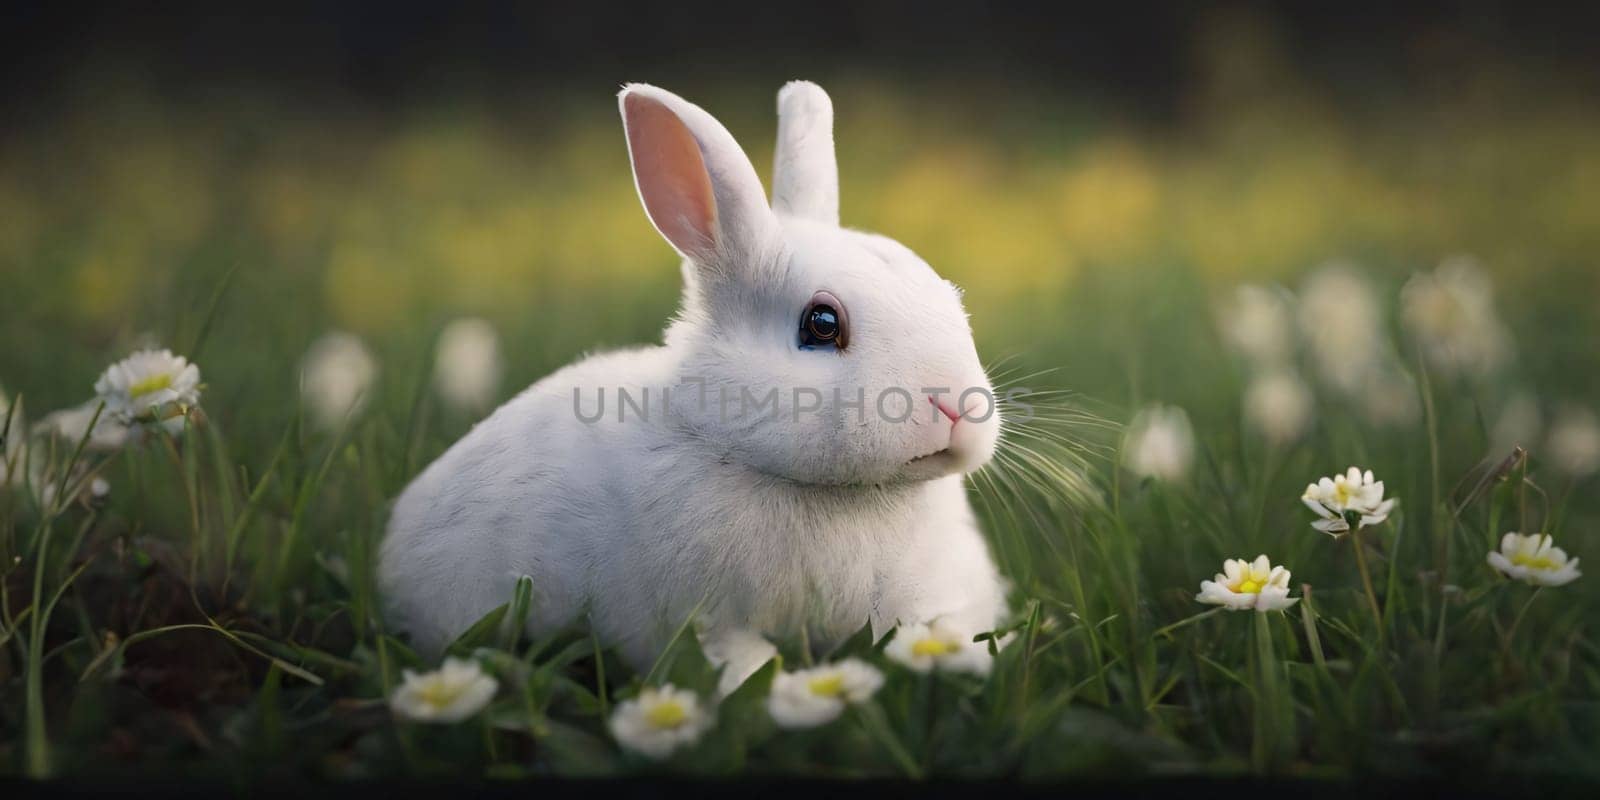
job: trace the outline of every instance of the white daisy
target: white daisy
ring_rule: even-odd
[[[200,402],[200,375],[198,367],[167,349],[138,351],[109,367],[97,380],[94,387],[99,400],[105,403],[104,414],[121,423],[129,424],[139,421],[161,421],[166,429],[175,433],[183,430],[183,416]]]
[[[499,391],[503,368],[498,337],[492,325],[484,319],[469,318],[456,320],[448,324],[441,333],[436,350],[434,370],[435,388],[450,407],[465,413],[481,413],[489,408]]]
[[[325,335],[312,344],[303,358],[301,372],[301,392],[315,424],[326,430],[338,429],[348,416],[358,412],[365,404],[368,392],[378,372],[377,362],[361,339],[350,333],[336,331]]]
[[[54,435],[75,446],[76,442],[83,441],[91,421],[95,419],[93,431],[87,438],[85,448],[91,451],[109,451],[119,449],[128,443],[133,434],[131,428],[110,414],[109,410],[101,410],[97,421],[95,415],[102,401],[94,399],[72,408],[56,411],[46,415],[34,427],[34,434],[39,435]]]
[[[1129,425],[1124,457],[1127,467],[1138,475],[1168,481],[1180,481],[1187,472],[1192,461],[1195,447],[1193,431],[1187,415],[1183,409],[1173,406],[1151,405],[1140,411]]]
[[[964,672],[982,676],[987,674],[993,663],[986,643],[972,641],[973,635],[936,620],[933,624],[902,625],[896,629],[884,652],[890,658],[915,671],[924,673],[936,668],[943,671]]]
[[[1278,443],[1292,442],[1302,436],[1311,418],[1313,399],[1310,389],[1292,370],[1279,370],[1252,380],[1245,393],[1243,401],[1246,420],[1268,439]]]
[[[1294,341],[1291,299],[1285,290],[1253,285],[1240,285],[1234,289],[1233,295],[1228,301],[1218,304],[1216,312],[1219,327],[1224,341],[1257,367],[1274,367],[1282,363],[1292,354]]]
[[[1570,477],[1583,478],[1595,472],[1600,466],[1600,423],[1593,412],[1584,407],[1570,406],[1561,410],[1551,425],[1548,434],[1547,451],[1551,464]]]
[[[1578,569],[1579,559],[1571,558],[1560,547],[1554,547],[1552,536],[1540,534],[1526,535],[1518,533],[1507,533],[1502,539],[1499,551],[1491,551],[1487,557],[1488,563],[1508,577],[1539,586],[1562,586],[1582,576]]]
[[[1359,528],[1379,524],[1386,520],[1396,503],[1395,499],[1384,499],[1384,483],[1376,480],[1370,470],[1364,472],[1353,466],[1344,474],[1321,478],[1318,482],[1309,484],[1302,498],[1303,503],[1322,518],[1312,524],[1315,529],[1334,535],[1348,532],[1350,528],[1346,518],[1346,512],[1359,515]]]
[[[1215,575],[1213,579],[1202,582],[1200,591],[1195,598],[1199,602],[1220,605],[1230,610],[1254,610],[1261,612],[1285,609],[1295,604],[1299,598],[1288,598],[1290,573],[1284,566],[1272,566],[1267,556],[1262,554],[1253,563],[1240,559],[1229,559],[1224,562],[1224,571]]]
[[[882,686],[884,679],[879,670],[857,659],[847,659],[836,663],[775,675],[766,705],[777,725],[789,729],[812,728],[829,722],[840,716],[847,705],[865,702]]]
[[[694,692],[677,688],[669,683],[656,688],[646,686],[636,698],[620,703],[611,715],[609,726],[611,733],[623,747],[656,760],[664,759],[681,747],[693,744],[712,726],[714,719],[709,710]]]
[[[1443,373],[1487,374],[1504,364],[1511,356],[1511,336],[1495,312],[1491,285],[1486,274],[1472,258],[1456,257],[1444,261],[1434,272],[1415,274],[1401,291],[1402,321],[1421,346],[1424,354]]]
[[[419,674],[410,670],[403,671],[403,680],[390,697],[390,707],[396,715],[412,721],[431,723],[456,723],[475,715],[493,699],[499,683],[484,672],[476,661],[448,658],[438,670]]]
[[[1380,304],[1369,282],[1352,266],[1336,262],[1319,268],[1308,277],[1300,293],[1300,323],[1311,353],[1324,379],[1330,384],[1352,395],[1358,394],[1369,373],[1381,363],[1384,352]]]

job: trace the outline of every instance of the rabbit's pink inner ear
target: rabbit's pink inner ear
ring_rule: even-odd
[[[631,92],[624,99],[624,121],[637,189],[646,211],[655,227],[680,253],[697,258],[708,257],[714,247],[717,212],[713,188],[698,142],[680,118],[660,101]]]

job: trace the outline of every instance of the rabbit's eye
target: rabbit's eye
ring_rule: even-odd
[[[822,341],[834,341],[837,337],[839,329],[837,310],[825,305],[819,305],[812,308],[807,327],[810,334],[816,339]]]
[[[837,299],[829,293],[820,291],[815,294],[802,313],[800,321],[800,345],[802,349],[817,349],[824,348],[843,349],[848,341],[848,324],[844,309]]]

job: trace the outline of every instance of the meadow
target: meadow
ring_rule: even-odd
[[[964,288],[979,346],[998,385],[1028,387],[1038,416],[1008,430],[997,461],[971,479],[971,492],[1013,593],[1012,638],[986,675],[909,668],[865,634],[827,655],[787,643],[784,658],[711,707],[716,674],[687,634],[644,676],[579,630],[534,640],[520,632],[527,586],[451,648],[495,687],[459,721],[419,721],[395,695],[423,664],[381,618],[372,573],[390,499],[489,408],[586,351],[655,340],[677,301],[678,263],[639,210],[611,95],[558,93],[515,104],[457,97],[376,114],[240,93],[182,105],[104,78],[52,115],[0,140],[0,384],[6,393],[5,485],[0,502],[0,774],[34,776],[533,777],[647,774],[1065,778],[1260,773],[1322,777],[1510,772],[1594,776],[1600,753],[1600,589],[1592,576],[1541,588],[1489,564],[1505,533],[1546,533],[1574,559],[1595,558],[1600,392],[1600,112],[1560,81],[1492,70],[1359,102],[1288,70],[1268,42],[1219,43],[1181,119],[1155,122],[1085,98],[996,82],[834,82],[845,223],[895,236]],[[167,347],[199,367],[198,401],[165,423],[89,431],[100,373],[134,350]],[[819,728],[777,725],[767,699],[781,672],[849,656],[873,667],[883,684]],[[706,728],[660,759],[621,742],[607,723],[646,688],[668,683],[696,693]],[[1381,520],[1339,537],[1314,529],[1306,485],[1354,466],[1372,471],[1396,504]],[[1237,612],[1195,599],[1227,560],[1261,555],[1290,570],[1288,609]],[[672,86],[727,122],[767,178],[773,85]],[[436,349],[447,324],[476,319],[456,348]],[[1560,566],[1521,559],[1523,578]]]

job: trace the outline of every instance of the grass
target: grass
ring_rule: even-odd
[[[0,378],[30,416],[85,400],[98,371],[149,335],[200,363],[207,391],[187,430],[107,454],[58,439],[26,451],[56,483],[50,500],[12,463],[0,511],[0,773],[33,776],[154,774],[244,782],[259,777],[529,776],[638,774],[1080,778],[1139,775],[1457,775],[1509,770],[1594,776],[1600,729],[1600,650],[1587,623],[1600,609],[1594,578],[1540,591],[1500,578],[1483,560],[1506,530],[1548,531],[1573,554],[1588,557],[1600,509],[1593,480],[1563,477],[1539,436],[1517,452],[1494,444],[1494,423],[1517,389],[1533,390],[1547,410],[1567,401],[1596,406],[1592,258],[1595,228],[1577,211],[1542,217],[1538,227],[1486,224],[1482,183],[1533,199],[1560,141],[1591,159],[1594,119],[1572,110],[1536,130],[1505,125],[1430,144],[1432,159],[1409,164],[1404,113],[1368,139],[1338,126],[1267,148],[1212,127],[1199,148],[1110,127],[1051,142],[1062,130],[1035,131],[1027,164],[1012,164],[976,129],[872,165],[907,138],[863,125],[846,133],[847,214],[902,238],[965,283],[980,344],[1000,384],[1033,388],[1040,418],[1010,432],[997,461],[971,479],[972,498],[1013,592],[1012,639],[986,680],[896,669],[863,634],[842,649],[883,666],[889,681],[875,699],[818,732],[778,732],[761,705],[773,666],[723,702],[708,737],[660,767],[620,750],[604,729],[608,712],[648,682],[710,690],[716,676],[689,635],[640,676],[580,629],[529,640],[513,623],[527,613],[527,585],[452,647],[498,676],[502,690],[486,712],[454,727],[396,723],[384,702],[404,669],[425,666],[381,619],[372,568],[390,499],[474,420],[438,404],[429,386],[430,348],[443,321],[466,310],[490,317],[505,337],[507,394],[592,348],[652,340],[675,303],[676,270],[638,211],[620,154],[610,119],[584,118],[549,137],[541,160],[491,124],[407,119],[373,153],[317,149],[306,163],[207,130],[205,119],[142,119],[126,149],[57,184],[32,167],[0,186],[0,230],[0,276],[25,302],[7,312]],[[1388,425],[1370,422],[1359,399],[1318,384],[1313,425],[1293,444],[1271,444],[1242,422],[1247,371],[1215,334],[1208,297],[1242,277],[1293,284],[1320,259],[1358,254],[1383,299],[1385,340],[1412,379],[1417,417]],[[1486,381],[1429,373],[1393,314],[1400,282],[1457,246],[1485,255],[1519,351],[1514,364]],[[335,326],[365,334],[383,365],[366,409],[339,430],[319,430],[297,407],[296,364],[308,341]],[[1401,505],[1385,524],[1337,541],[1313,530],[1299,496],[1306,483],[1354,464],[1375,470]],[[1193,466],[1183,480],[1143,480],[1124,467],[1121,423],[1152,399],[1185,407],[1199,436]],[[1192,599],[1225,558],[1266,554],[1291,568],[1298,605],[1283,614],[1220,613]],[[1123,191],[1095,227],[1035,228],[1040,206],[1099,187]],[[102,147],[41,136],[8,145],[7,163],[61,164]],[[909,217],[907,197],[982,197],[972,218]],[[163,132],[237,146],[232,160],[176,160]],[[1325,196],[1306,187],[1343,170],[1325,154],[1376,158]],[[1576,208],[1594,208],[1592,186],[1574,177],[1561,189]],[[1292,102],[1277,123],[1292,131],[1321,119]],[[1529,155],[1487,167],[1467,156],[1485,149]],[[1336,221],[1377,201],[1409,226],[1368,211]],[[112,487],[102,500],[82,491],[98,475]],[[316,131],[291,129],[281,141],[322,142]],[[1546,206],[1496,200],[1513,216]],[[174,201],[153,204],[142,174]],[[786,666],[811,656],[785,642]]]
[[[843,649],[881,664],[891,679],[875,700],[819,733],[779,733],[761,706],[771,667],[722,704],[714,733],[668,766],[691,774],[794,773],[816,776],[1061,776],[1253,772],[1302,775],[1409,774],[1508,768],[1575,772],[1591,765],[1600,656],[1584,625],[1596,602],[1588,581],[1541,592],[1499,578],[1482,560],[1503,530],[1543,528],[1580,554],[1594,502],[1580,487],[1548,487],[1536,456],[1471,458],[1473,435],[1442,439],[1420,424],[1400,432],[1373,431],[1327,407],[1307,442],[1276,451],[1233,426],[1202,425],[1197,466],[1185,482],[1139,480],[1115,464],[1119,437],[1068,398],[1012,433],[1003,457],[973,479],[973,495],[1004,571],[1015,582],[1015,642],[1000,651],[989,679],[911,673],[887,663],[865,635]],[[580,630],[526,642],[513,622],[527,614],[527,586],[451,648],[482,661],[503,683],[499,697],[481,717],[443,729],[394,722],[383,703],[402,669],[424,666],[379,618],[371,574],[388,498],[463,426],[414,388],[391,409],[380,404],[338,432],[314,432],[289,413],[275,446],[240,454],[226,425],[226,405],[183,432],[105,456],[59,441],[58,462],[55,502],[39,503],[30,487],[13,486],[4,499],[4,753],[8,769],[35,776],[156,767],[213,776],[252,772],[345,777],[403,775],[623,775],[651,766],[615,747],[603,728],[607,709],[642,685],[667,681],[709,692],[716,675],[688,635],[646,676],[635,675]],[[1353,460],[1374,467],[1402,500],[1388,523],[1338,541],[1314,531],[1297,495],[1305,482]],[[1219,613],[1193,603],[1194,590],[1225,558],[1262,551],[1293,569],[1300,605],[1286,614]],[[1429,402],[1449,431],[1477,412],[1461,395],[1443,394]],[[110,478],[109,501],[79,499],[91,474]],[[1238,391],[1220,364],[1216,392]],[[398,384],[426,387],[422,374],[408,374]],[[1440,484],[1426,454],[1441,451]],[[787,665],[808,658],[786,642]]]

